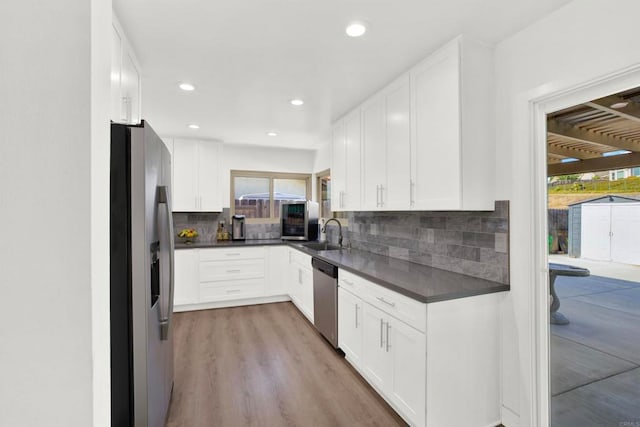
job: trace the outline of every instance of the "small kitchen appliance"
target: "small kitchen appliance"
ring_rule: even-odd
[[[281,236],[282,240],[299,240],[308,241],[317,240],[318,236],[318,219],[319,207],[318,203],[311,201],[299,201],[295,202],[281,203],[281,215],[280,219],[281,225]]]
[[[245,215],[234,215],[232,218],[232,240],[246,240],[245,225]]]

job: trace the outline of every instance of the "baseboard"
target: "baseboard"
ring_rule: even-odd
[[[519,415],[514,412],[508,408],[504,406],[501,407],[502,425],[505,427],[519,427]]]
[[[209,309],[233,307],[281,302],[291,301],[291,298],[287,295],[279,295],[277,296],[261,297],[213,302],[193,304],[178,305],[174,306],[173,312],[180,312],[202,310]]]

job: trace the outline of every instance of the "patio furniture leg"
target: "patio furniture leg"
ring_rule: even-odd
[[[552,301],[550,308],[550,323],[558,325],[565,325],[570,323],[568,319],[561,313],[557,311],[560,306],[560,300],[556,293],[555,288],[555,281],[557,276],[554,272],[550,272],[549,276],[550,278],[550,290]]]

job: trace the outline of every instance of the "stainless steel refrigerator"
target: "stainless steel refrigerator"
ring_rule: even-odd
[[[110,223],[110,296],[111,331],[111,404],[112,426],[161,427],[165,425],[173,384],[173,366],[172,325],[174,269],[173,252],[173,231],[171,211],[171,183],[170,154],[162,141],[144,120],[140,125],[111,124]]]

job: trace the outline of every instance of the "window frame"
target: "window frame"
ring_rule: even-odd
[[[312,174],[265,171],[237,170],[230,170],[230,214],[232,217],[235,213],[235,178],[239,177],[244,178],[264,178],[269,179],[269,204],[270,218],[246,218],[246,224],[275,224],[279,223],[279,217],[274,216],[275,201],[274,198],[274,179],[286,179],[301,180],[305,181],[305,196],[307,200],[311,200],[312,190],[311,186]]]

